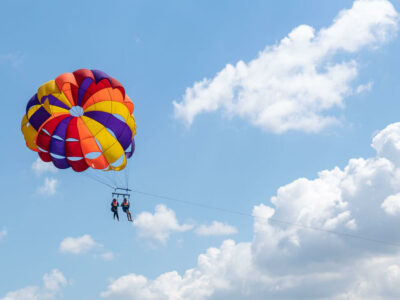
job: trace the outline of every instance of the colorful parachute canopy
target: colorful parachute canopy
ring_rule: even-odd
[[[63,169],[71,167],[75,171],[80,172],[88,168],[120,171],[126,166],[127,158],[131,157],[135,149],[134,136],[136,132],[136,126],[133,114],[134,106],[130,98],[126,95],[123,87],[117,80],[98,70],[81,69],[71,73],[65,73],[39,87],[38,91],[28,102],[25,115],[22,120],[21,129],[28,147],[32,150],[38,152],[40,158],[46,162],[52,161],[57,168]]]

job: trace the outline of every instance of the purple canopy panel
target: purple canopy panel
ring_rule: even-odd
[[[92,73],[95,78],[96,83],[97,83],[103,79],[108,79],[110,82],[111,85],[110,75],[109,77],[105,72],[98,70],[91,70]]]
[[[80,106],[83,98],[89,86],[92,84],[93,80],[93,79],[88,77],[84,79],[81,84],[78,91],[78,100],[77,105]]]
[[[70,166],[66,158],[65,145],[65,139],[67,130],[69,123],[73,117],[67,117],[60,122],[54,131],[50,142],[49,149],[50,154],[56,155],[57,157],[51,155],[51,158],[54,164],[57,168],[64,169],[69,168]],[[53,137],[57,136],[63,140]]]
[[[109,113],[98,111],[92,111],[90,112],[86,112],[85,115],[86,116],[93,119],[100,123],[104,126],[109,129],[115,134],[116,138],[123,148],[125,150],[128,148],[131,142],[132,132],[128,125],[111,114]]]
[[[47,96],[47,97],[49,101],[49,104],[55,106],[69,110],[70,108],[58,99],[52,95],[51,95]]]
[[[131,147],[130,151],[126,152],[124,153],[126,153],[126,157],[129,159],[133,154],[135,150],[135,141],[133,137],[131,143]]]
[[[42,107],[40,107],[29,119],[29,123],[34,127],[37,132],[42,125],[51,115]]]
[[[27,114],[29,110],[32,106],[39,105],[40,105],[40,102],[38,101],[37,94],[35,94],[35,95],[31,97],[31,98],[28,102],[26,108],[26,114]]]

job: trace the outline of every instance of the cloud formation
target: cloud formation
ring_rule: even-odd
[[[15,68],[18,67],[23,64],[24,60],[24,55],[19,51],[12,53],[1,53],[0,56],[0,64],[4,64],[5,63],[9,64],[13,67]]]
[[[278,134],[291,130],[310,132],[318,132],[330,125],[338,122],[334,115],[325,114],[332,108],[344,106],[344,99],[351,94],[365,91],[371,88],[368,84],[360,86],[354,90],[352,84],[358,74],[358,67],[355,54],[366,48],[376,48],[388,40],[396,33],[398,25],[398,14],[391,3],[386,0],[357,0],[351,8],[340,12],[331,25],[318,31],[307,25],[300,25],[294,29],[276,45],[267,47],[254,59],[247,63],[240,61],[234,65],[228,64],[213,78],[205,78],[187,89],[180,102],[173,101],[175,117],[190,125],[199,114],[220,110],[229,117],[239,117],[264,130]],[[338,56],[345,54],[344,58]]]
[[[56,189],[58,185],[58,180],[55,178],[50,177],[46,177],[42,186],[39,186],[37,189],[37,193],[41,195],[51,196],[55,194],[56,193]]]
[[[160,204],[155,207],[154,214],[147,212],[143,212],[137,215],[133,223],[136,228],[138,232],[139,237],[165,244],[168,239],[172,233],[177,232],[182,232],[190,230],[193,228],[193,225],[187,224],[182,224],[181,226],[176,218],[175,212],[171,209],[166,207],[165,205]]]
[[[99,255],[95,255],[96,258],[99,258],[104,261],[111,261],[115,259],[115,255],[114,253],[110,251],[107,251]]]
[[[201,225],[196,228],[195,232],[197,235],[206,236],[215,236],[230,235],[235,234],[237,233],[237,229],[233,226],[221,222],[215,221],[213,221],[211,225]]]
[[[94,240],[90,235],[86,234],[82,236],[74,238],[75,237],[68,237],[63,240],[60,244],[59,248],[60,252],[64,253],[68,253],[77,255],[86,253],[96,247],[100,247],[103,246],[99,244],[94,241]]]
[[[400,193],[396,193],[398,194],[388,196],[384,201],[381,206],[385,211],[388,214],[395,216],[400,214]]]
[[[43,174],[48,172],[52,173],[56,173],[57,172],[57,168],[51,163],[47,162],[47,163],[43,161],[39,158],[37,158],[32,164],[32,169],[34,172],[36,176],[40,176]]]
[[[62,288],[66,287],[68,283],[66,279],[62,273],[59,270],[55,269],[50,272],[51,273],[46,273],[43,277],[43,287],[34,286],[30,286],[14,291],[9,292],[2,298],[0,300],[51,300],[56,299],[61,292]]]
[[[57,188],[59,184],[59,182],[56,178],[52,177],[45,177],[44,180],[43,184],[36,189],[36,193],[40,195],[48,196],[52,196],[53,195],[57,192]],[[37,158],[32,164],[31,168],[36,176],[37,177],[39,177],[46,173],[53,173],[53,174],[57,172],[57,168],[51,163],[47,163],[43,161],[39,158]]]
[[[278,189],[276,195],[271,198],[271,206],[261,203],[253,208],[254,222],[254,234],[251,242],[224,241],[219,248],[210,248],[203,254],[199,255],[197,265],[181,274],[175,271],[165,273],[153,279],[132,273],[113,280],[100,296],[113,299],[172,299],[176,300],[185,299],[258,299],[357,300],[389,300],[400,299],[400,233],[397,229],[400,225],[397,213],[398,196],[400,192],[400,123],[395,123],[382,130],[373,138],[372,147],[378,151],[376,157],[351,159],[343,169],[337,167],[319,172],[315,179],[300,178]],[[333,234],[326,231],[335,231],[390,242],[396,246]],[[311,230],[300,226],[278,223],[273,220],[282,220],[324,230]]]
[[[5,238],[8,234],[8,232],[6,228],[3,228],[0,232],[0,241]]]

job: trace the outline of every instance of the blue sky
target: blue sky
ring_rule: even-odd
[[[397,34],[399,4],[385,0],[331,1],[300,1],[116,1],[56,2],[4,1],[0,15],[0,79],[3,92],[3,106],[0,156],[2,160],[1,181],[3,208],[0,212],[0,299],[189,299],[265,299],[266,294],[275,299],[363,299],[367,294],[379,299],[398,299],[400,290],[392,283],[400,279],[399,249],[289,227],[285,228],[269,222],[201,208],[133,193],[134,224],[113,221],[109,208],[111,189],[69,170],[55,171],[36,161],[37,155],[25,147],[20,125],[26,103],[40,85],[63,73],[81,68],[100,69],[121,82],[134,103],[137,126],[136,151],[129,163],[129,185],[138,190],[238,211],[300,223],[305,225],[400,243],[400,236],[392,230],[399,224],[400,202],[398,181],[400,130],[398,126],[400,62],[398,55],[400,41]],[[313,294],[308,291],[312,282],[320,282],[320,289]],[[372,287],[377,278],[370,274],[372,269],[383,279]],[[321,274],[344,274],[328,279]],[[353,259],[356,267],[346,262]]]

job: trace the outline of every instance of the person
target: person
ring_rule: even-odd
[[[111,210],[113,213],[113,219],[117,218],[118,222],[119,221],[118,208],[119,204],[117,200],[117,199],[116,200],[115,197],[111,203]]]
[[[124,200],[121,205],[121,206],[123,210],[127,215],[128,221],[131,221],[132,223],[132,219],[131,214],[129,210],[130,206],[130,202],[126,199],[128,198],[124,198]]]

